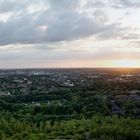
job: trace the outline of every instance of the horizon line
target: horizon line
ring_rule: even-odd
[[[24,67],[26,68],[22,67],[24,68],[17,67],[17,68],[0,68],[0,70],[15,70],[19,69],[18,70],[33,69],[140,69],[140,67],[35,67],[29,68],[31,67]]]

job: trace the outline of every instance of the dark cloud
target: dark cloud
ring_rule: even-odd
[[[46,0],[46,4],[48,4],[50,8],[50,9],[57,10],[64,10],[75,9],[79,7],[80,5],[80,0],[60,0],[62,1],[56,0]]]
[[[88,0],[87,4],[85,5],[86,9],[87,7],[90,8],[94,8],[92,7],[97,8],[111,7],[116,8],[139,8],[140,6],[140,1],[138,0],[93,0],[95,1],[91,0]]]
[[[118,8],[139,8],[140,6],[140,1],[138,0],[110,0],[110,4],[111,3],[113,7]]]
[[[0,3],[0,13],[15,12],[20,11],[22,9],[26,8],[28,6],[29,2],[28,0],[19,1],[15,0],[1,0]]]
[[[105,6],[111,2],[117,5],[121,4],[127,6],[133,1],[127,0],[122,1],[118,0],[109,0],[106,4],[103,0],[95,1],[90,0],[82,6],[80,0],[39,0],[41,1],[35,0],[24,0],[20,1],[14,0],[4,0],[0,2],[0,13],[5,15],[9,12],[13,12],[12,16],[11,16],[5,21],[0,21],[0,45],[19,44],[37,44],[44,44],[55,43],[65,41],[71,41],[85,38],[93,36],[97,39],[103,40],[110,39],[130,39],[139,39],[138,34],[129,34],[128,30],[130,29],[121,26],[121,23],[117,22],[113,23],[109,23],[109,18],[104,8],[100,8]],[[46,48],[51,49],[46,45],[39,48]],[[36,10],[36,6],[40,6],[40,9],[41,10]],[[38,48],[40,47],[35,47]]]
[[[97,0],[94,1],[92,0],[87,0],[89,1],[85,4],[85,8],[102,8],[106,6],[108,4],[104,3],[104,1],[100,0],[95,1]]]
[[[30,1],[24,0],[23,1],[11,0],[1,1],[2,6],[0,8],[1,12],[6,12],[6,11],[10,12],[10,11],[15,13],[5,22],[0,21],[0,45],[17,44],[17,43],[22,44],[36,44],[50,42],[66,41],[75,40],[82,38],[84,38],[92,35],[105,34],[109,32],[114,34],[114,29],[115,27],[115,31],[120,29],[118,28],[120,27],[113,24],[105,24],[107,21],[107,19],[103,13],[103,11],[98,10],[98,12],[96,11],[90,18],[89,13],[82,11],[84,12],[79,12],[81,7],[80,2],[80,0],[60,0],[62,1],[54,0],[40,0],[40,3],[43,3],[46,8],[45,10],[36,11],[36,9],[32,9],[36,12],[30,12],[29,13],[28,9],[30,6],[37,5],[39,1]],[[102,3],[96,2],[94,6],[99,5]],[[19,11],[19,14],[16,13]],[[101,22],[98,21],[100,20]],[[45,27],[47,28],[42,28]]]
[[[46,33],[48,33],[47,41],[58,41],[71,40],[75,40],[81,38],[87,37],[93,35],[100,34],[98,33],[104,32],[114,26],[110,25],[104,25],[103,23],[99,23],[96,19],[95,17],[89,17],[84,13],[79,13],[81,14],[74,12],[68,12],[63,15],[64,16],[60,15],[64,18],[62,20],[61,18],[52,23],[50,27],[48,27],[48,29]]]

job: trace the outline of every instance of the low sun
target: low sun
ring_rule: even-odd
[[[140,68],[140,60],[132,59],[115,59],[113,60],[114,59],[110,60],[99,61],[93,65],[95,66],[95,64],[98,68],[98,64],[99,65],[105,68]],[[90,62],[88,65],[91,66]]]

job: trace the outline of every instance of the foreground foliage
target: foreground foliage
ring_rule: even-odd
[[[8,115],[9,116],[1,116],[0,121],[0,134],[1,140],[35,140],[56,139],[72,139],[79,140],[83,139],[83,140],[87,139],[88,140],[92,139],[103,140],[139,140],[140,138],[140,120],[136,119],[133,119],[115,116],[109,116],[105,117],[101,116],[95,116],[90,119],[86,119],[82,118],[81,120],[75,120],[75,119],[67,121],[49,121],[36,123],[24,121],[19,120],[13,117]],[[6,112],[5,115],[7,114]]]

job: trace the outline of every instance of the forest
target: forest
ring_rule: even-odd
[[[9,71],[8,74],[1,74],[0,79],[0,140],[38,140],[61,139],[84,140],[140,140],[140,91],[140,79],[139,72],[119,72],[109,71],[105,74],[106,71],[100,72],[88,70],[58,70],[50,72],[51,71],[46,70],[46,74],[39,71],[39,75],[32,74],[28,75],[29,71],[21,74],[14,74]]]

